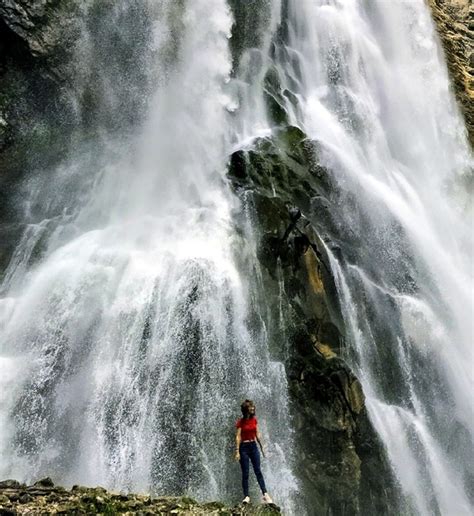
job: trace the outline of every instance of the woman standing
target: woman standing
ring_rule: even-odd
[[[242,503],[246,504],[250,502],[249,493],[249,461],[251,461],[257,480],[263,495],[263,503],[273,503],[271,497],[267,492],[263,476],[260,467],[260,454],[257,445],[257,440],[261,448],[263,456],[265,456],[258,429],[258,423],[255,414],[255,405],[253,401],[246,399],[241,405],[241,409],[243,417],[238,420],[236,424],[237,431],[236,436],[236,450],[235,459],[240,462],[242,473],[242,483],[244,498]]]

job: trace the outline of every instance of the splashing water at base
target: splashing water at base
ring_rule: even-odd
[[[93,190],[72,208],[74,214],[30,225],[9,267],[3,288],[6,294],[0,306],[1,368],[10,371],[1,381],[6,396],[0,408],[1,440],[0,475],[31,481],[48,474],[62,483],[100,484],[109,488],[170,494],[186,493],[207,500],[240,498],[240,468],[232,462],[234,427],[241,399],[252,396],[257,404],[264,438],[274,451],[263,465],[268,484],[278,495],[278,501],[291,515],[297,486],[293,475],[285,373],[281,364],[271,361],[263,321],[260,332],[248,333],[246,287],[233,259],[242,243],[232,229],[232,210],[238,206],[229,191],[224,178],[230,137],[226,108],[229,99],[224,90],[231,68],[228,46],[232,18],[225,0],[202,0],[184,3],[168,1],[146,3],[146,10],[152,21],[155,93],[149,102],[148,115],[141,129],[120,144],[110,140],[98,151],[104,164],[92,182]],[[47,241],[41,260],[32,268],[27,265],[44,232]],[[80,155],[69,170],[56,171],[58,181],[82,167]],[[130,16],[126,2],[114,8],[117,18]],[[49,189],[38,187],[34,192],[40,199]],[[94,48],[79,53],[94,58]],[[281,415],[273,420],[266,416],[280,411]]]

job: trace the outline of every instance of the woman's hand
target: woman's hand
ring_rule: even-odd
[[[234,458],[236,462],[240,461],[240,455],[239,451],[236,451],[235,454]]]
[[[259,431],[257,429],[257,433],[256,438],[261,451],[262,456],[265,457],[266,457],[265,452],[261,439],[261,435]]]

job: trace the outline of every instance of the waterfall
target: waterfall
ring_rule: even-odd
[[[234,425],[242,398],[254,398],[269,456],[262,464],[267,484],[287,515],[312,511],[301,506],[285,367],[272,351],[265,300],[251,226],[241,235],[233,218],[242,208],[226,177],[229,155],[275,129],[265,101],[265,79],[270,71],[278,78],[288,124],[299,126],[318,147],[321,163],[329,170],[340,199],[332,216],[336,230],[319,221],[317,198],[310,218],[325,243],[341,303],[346,331],[345,358],[362,383],[370,418],[381,438],[405,497],[406,513],[456,515],[471,514],[473,448],[472,363],[472,219],[467,188],[472,161],[427,6],[423,0],[264,0],[246,3],[235,0],[122,0],[106,6],[99,0],[90,0],[81,7],[83,30],[75,49],[76,88],[70,91],[80,133],[58,167],[33,172],[17,191],[26,228],[5,272],[0,296],[0,476],[32,481],[46,475],[66,485],[81,483],[116,489],[234,501],[240,497],[239,466],[232,461]],[[252,29],[232,43],[232,23],[242,15]]]
[[[276,35],[273,65],[277,68],[282,87],[298,98],[296,104],[287,98],[286,107],[291,123],[300,126],[317,143],[323,164],[332,171],[333,179],[341,191],[339,211],[331,215],[343,230],[337,235],[322,227],[338,288],[350,344],[347,358],[362,381],[371,418],[382,439],[410,507],[418,514],[470,514],[472,497],[473,429],[472,378],[472,217],[465,185],[473,163],[465,139],[462,122],[449,89],[447,73],[425,2],[386,2],[289,0],[286,5],[283,35]],[[331,241],[341,248],[344,259],[337,259],[331,248]],[[318,225],[318,211],[312,216]]]
[[[292,513],[297,484],[292,472],[292,445],[284,367],[270,355],[264,320],[249,328],[248,319],[252,309],[247,278],[236,268],[236,256],[244,243],[233,230],[232,213],[238,206],[225,177],[232,136],[227,109],[231,99],[225,88],[230,79],[231,59],[228,43],[233,19],[225,0],[168,1],[153,2],[119,2],[103,10],[101,3],[89,2],[83,10],[83,35],[76,50],[79,88],[87,89],[86,70],[95,70],[96,90],[87,93],[100,99],[97,134],[92,143],[71,154],[68,162],[41,179],[26,182],[25,219],[31,220],[5,274],[1,304],[1,380],[4,396],[0,410],[1,438],[0,476],[32,481],[45,474],[69,486],[75,483],[173,495],[184,493],[206,500],[218,499],[234,502],[240,498],[240,467],[233,460],[236,419],[240,416],[240,402],[247,397],[255,400],[264,440],[269,443],[269,458],[262,465],[267,481],[288,513]],[[125,94],[131,95],[127,102],[146,105],[144,122],[114,133],[109,127],[122,117]],[[134,54],[140,63],[121,61],[112,48],[116,44],[133,47],[136,43],[130,33],[146,40],[145,55]],[[145,94],[131,89],[130,73],[139,80],[144,74]],[[65,197],[66,186],[74,193]]]

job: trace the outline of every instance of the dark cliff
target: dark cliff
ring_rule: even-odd
[[[256,139],[251,149],[234,153],[230,159],[229,173],[236,191],[242,201],[244,212],[249,213],[258,238],[258,256],[262,265],[264,287],[275,320],[270,338],[274,345],[280,341],[288,377],[299,462],[298,476],[302,479],[306,496],[306,507],[312,508],[311,514],[378,514],[397,514],[397,487],[383,448],[368,418],[361,385],[345,359],[350,354],[345,344],[345,330],[335,284],[325,246],[337,247],[331,212],[337,209],[338,191],[327,170],[319,165],[317,143],[310,140],[296,127],[282,126],[271,138]]]

